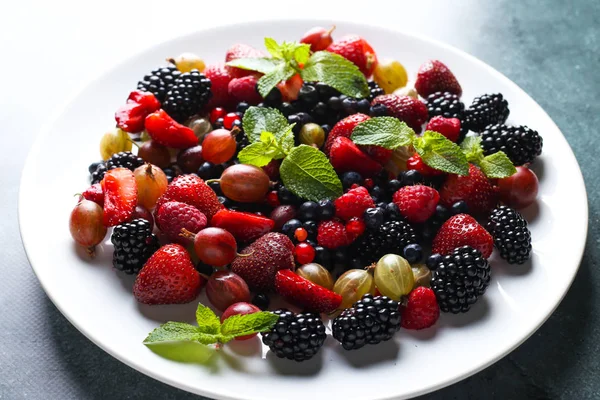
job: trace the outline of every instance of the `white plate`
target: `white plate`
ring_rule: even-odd
[[[75,202],[73,195],[87,187],[87,165],[99,158],[98,143],[103,132],[114,125],[113,114],[142,76],[168,56],[187,51],[197,52],[210,62],[222,60],[229,45],[241,41],[261,48],[263,37],[272,36],[280,40],[297,40],[315,21],[275,22],[246,24],[203,31],[161,44],[128,60],[89,84],[60,111],[40,136],[32,149],[23,172],[19,204],[21,234],[31,265],[48,295],[70,322],[95,343],[113,356],[141,372],[181,389],[215,398],[232,399],[298,399],[315,398],[376,399],[407,398],[437,389],[469,376],[503,357],[526,339],[545,321],[562,299],[577,271],[585,243],[587,224],[587,199],[581,173],[572,152],[560,131],[544,111],[516,85],[492,68],[465,53],[440,43],[376,27],[344,23],[339,23],[335,34],[358,33],[370,42],[381,58],[392,57],[401,61],[412,76],[426,59],[440,59],[450,67],[463,86],[465,103],[481,93],[501,92],[508,100],[511,112],[509,122],[527,125],[539,131],[544,139],[543,154],[533,167],[541,180],[537,204],[524,211],[533,234],[533,259],[526,266],[506,266],[496,257],[493,261],[493,280],[486,294],[466,316],[443,315],[435,328],[419,332],[402,331],[393,341],[352,352],[344,352],[330,336],[319,356],[302,364],[276,359],[262,350],[259,340],[249,344],[228,346],[211,367],[177,363],[159,357],[142,345],[143,337],[160,323],[169,320],[192,320],[195,305],[148,307],[138,305],[131,294],[132,278],[115,273],[110,264],[111,249],[108,238],[92,262],[71,240],[68,230],[68,216]]]

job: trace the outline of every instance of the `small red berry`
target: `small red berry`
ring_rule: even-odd
[[[304,242],[307,239],[308,235],[307,230],[301,227],[295,230],[295,235],[296,239],[300,242]]]
[[[274,208],[280,205],[280,200],[279,202],[278,194],[276,190],[273,190],[268,193],[266,197],[266,201],[268,205]]]
[[[297,262],[302,265],[310,263],[314,260],[315,254],[315,249],[309,244],[304,242],[296,245],[294,252],[295,256]]]
[[[225,116],[227,112],[224,108],[220,107],[215,107],[210,113],[210,117],[209,117],[211,124],[215,124],[217,120],[217,119],[221,118]]]
[[[455,118],[445,118],[441,116],[436,116],[429,121],[425,129],[437,132],[441,134],[453,142],[458,142],[460,135],[461,127],[461,123],[459,119]]]
[[[361,236],[364,232],[366,227],[365,224],[362,219],[355,217],[349,220],[346,225],[346,231],[352,235],[357,236]]]
[[[227,113],[223,118],[223,126],[227,129],[232,129],[233,125],[236,120],[240,120],[240,118],[237,114],[233,113]]]
[[[420,156],[417,154],[412,155],[407,161],[407,168],[410,170],[415,170],[419,172],[423,176],[428,177],[435,176],[439,176],[444,174],[444,172],[433,168],[424,163]]]
[[[421,185],[415,185],[413,186],[405,186],[396,191],[393,196],[393,201],[398,207],[402,215],[410,222],[419,223],[423,223],[434,214],[440,198],[439,193],[432,187]]]
[[[366,178],[364,181],[364,185],[367,189],[371,189],[375,186],[374,185],[373,179],[369,178]]]

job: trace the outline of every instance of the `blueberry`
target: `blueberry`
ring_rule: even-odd
[[[319,201],[319,207],[318,218],[321,220],[327,220],[332,219],[335,215],[335,207],[332,201],[327,199],[328,200],[323,200]]]
[[[388,186],[388,190],[392,193],[394,193],[398,190],[403,187],[402,183],[398,180],[396,179],[392,179],[394,180],[390,180],[387,185]]]
[[[434,214],[436,219],[440,221],[445,221],[451,216],[450,212],[447,208],[440,204],[439,203],[436,207],[435,214]]]
[[[433,239],[436,233],[437,233],[437,229],[430,223],[426,223],[423,227],[421,231],[421,236],[425,239],[429,240]]]
[[[316,82],[315,86],[320,98],[323,100],[323,99],[327,99],[337,94],[339,94],[339,92],[330,86],[322,82]]]
[[[326,268],[327,270],[331,271],[333,268],[332,257],[331,252],[327,249],[321,246],[316,245],[315,248],[315,255],[314,262],[319,264]]]
[[[383,201],[376,203],[376,207],[381,209],[384,213],[385,215],[385,211],[388,203],[387,203]]]
[[[386,205],[386,210],[385,208],[387,218],[393,220],[402,220],[403,218],[398,207],[395,203],[391,202]]]
[[[360,99],[356,104],[357,111],[360,113],[367,114],[369,113],[370,109],[370,103],[368,99]]]
[[[224,121],[223,117],[221,117],[217,119],[213,125],[214,130],[215,129],[218,129],[223,128],[223,121]]]
[[[305,84],[300,89],[298,96],[298,100],[304,103],[309,106],[311,106],[318,102],[319,96],[317,91],[314,86]]]
[[[209,187],[214,191],[217,196],[222,196],[223,194],[222,189],[221,191],[220,183],[216,181],[213,181],[208,184]]]
[[[295,124],[299,125],[300,123],[300,119],[298,115],[299,114],[292,114],[287,117],[288,122],[290,125],[295,123]]]
[[[330,125],[326,124],[321,125],[321,127],[324,131],[326,135],[327,134],[329,133],[331,129]]]
[[[307,113],[303,112],[300,112],[296,114],[299,119],[299,125],[303,126],[304,125],[313,121],[312,117]]]
[[[427,258],[426,263],[427,267],[431,270],[435,270],[440,262],[442,261],[443,257],[439,254],[432,254]]]
[[[308,220],[303,223],[303,228],[307,231],[309,239],[310,238],[316,238],[316,237],[318,230],[318,226],[316,221],[312,220]]]
[[[302,227],[302,223],[300,220],[296,219],[291,219],[284,224],[281,229],[281,232],[286,235],[291,239],[293,240],[295,236],[295,232],[298,228]]]
[[[198,168],[197,175],[201,178],[205,180],[216,178],[219,178],[223,170],[222,166],[213,164],[209,162],[205,162]]]
[[[334,111],[338,111],[342,109],[342,102],[340,98],[338,97],[331,97],[327,102],[328,107],[332,110]]]
[[[242,121],[240,120],[235,120],[232,124],[232,128],[235,127],[240,128],[238,129],[242,129]]]
[[[340,248],[335,249],[333,255],[333,260],[335,265],[342,265],[345,269],[348,258],[348,249],[344,247],[340,247]]]
[[[281,203],[284,204],[292,204],[296,202],[297,201],[297,197],[291,192],[286,188],[282,185],[278,190],[278,197]]]
[[[280,110],[283,115],[287,117],[288,117],[296,112],[296,110],[294,106],[288,102],[283,102],[280,107]]]
[[[357,109],[357,104],[356,100],[350,98],[346,98],[342,100],[342,109],[343,107],[345,113],[350,115],[356,113]]]
[[[309,239],[308,238],[305,242],[314,248],[319,244],[313,240]]]
[[[104,163],[104,161],[97,161],[99,162],[95,162],[89,165],[88,170],[90,174],[91,174],[96,171],[96,170],[99,165]]]
[[[385,218],[385,214],[382,208],[369,208],[365,210],[363,215],[363,219],[367,229],[374,231],[378,230],[383,223]]]
[[[319,102],[315,104],[315,105],[312,109],[311,114],[319,119],[321,119],[327,115],[327,111],[328,111],[326,104],[322,102]]]
[[[342,174],[342,184],[344,188],[345,189],[349,189],[353,184],[357,184],[359,185],[363,182],[363,178],[362,177],[359,173],[351,171],[352,172],[346,172]]]
[[[268,93],[264,101],[266,105],[276,105],[280,103],[282,99],[282,95],[278,88],[275,87]]]
[[[413,264],[417,263],[421,261],[423,255],[422,251],[422,247],[418,244],[410,244],[406,246],[405,246],[403,250],[403,255],[406,260],[410,263]]]
[[[460,200],[452,205],[452,214],[457,215],[455,214],[468,213],[468,207],[466,202],[462,200]]]
[[[385,195],[385,191],[379,186],[374,186],[370,191],[371,196],[375,199],[382,199]]]
[[[214,270],[212,266],[205,264],[200,261],[200,262],[197,263],[195,269],[200,273],[209,276],[211,276]]]
[[[375,117],[386,116],[388,115],[388,111],[386,106],[382,104],[377,104],[373,106],[372,106],[369,111],[370,116]]]
[[[264,311],[268,309],[270,303],[270,299],[269,298],[266,294],[258,293],[253,297],[252,302],[252,303],[260,309]]]
[[[238,112],[242,114],[242,116],[249,107],[249,104],[245,102],[241,102],[237,104],[236,108],[236,112]]]
[[[411,185],[415,185],[423,182],[423,178],[422,176],[418,171],[414,170],[409,170],[407,171],[403,171],[400,176],[399,179],[403,184],[407,186]]]
[[[229,209],[232,205],[233,207],[233,202],[229,199],[223,196],[219,196],[217,197],[220,203],[224,206]]]
[[[301,204],[298,210],[298,218],[305,221],[308,220],[312,220],[316,219],[318,212],[319,206],[316,202],[312,201],[308,201]]]

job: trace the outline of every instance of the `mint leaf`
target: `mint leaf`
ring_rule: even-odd
[[[196,312],[196,320],[198,324],[198,330],[204,333],[215,334],[219,333],[220,329],[220,320],[210,308],[203,305],[204,304],[199,303]]]
[[[239,161],[244,164],[248,164],[260,167],[267,165],[270,161],[274,158],[272,154],[267,154],[270,147],[269,143],[260,142],[256,142],[247,146],[239,152],[238,157]]]
[[[342,93],[350,97],[361,98],[368,97],[369,93],[369,88],[366,78],[354,64],[343,57],[339,55],[325,51],[317,51],[308,60],[301,71],[301,77],[306,81],[320,81],[336,89]]]
[[[263,97],[267,97],[269,93],[279,82],[284,81],[292,77],[297,71],[287,63],[281,63],[272,70],[261,77],[258,81],[257,86],[259,94]]]
[[[517,172],[515,167],[511,161],[505,153],[501,151],[499,151],[493,154],[492,154],[485,157],[480,161],[479,166],[485,175],[490,178],[505,178],[510,176]]]
[[[343,194],[342,184],[325,154],[313,147],[305,145],[301,145],[292,149],[282,163],[280,167],[280,174],[284,184],[288,189],[298,196],[302,198],[314,201],[337,198]]]
[[[264,43],[265,47],[270,54],[275,58],[283,58],[283,55],[281,51],[281,47],[275,40],[275,39],[268,37],[264,38]]]
[[[295,48],[294,53],[294,58],[296,62],[300,64],[304,64],[308,61],[310,54],[310,45],[306,44],[300,44]]]
[[[411,144],[415,136],[415,132],[405,123],[393,117],[376,117],[365,121],[356,126],[353,130],[351,138],[353,142],[359,145],[375,145],[383,147],[387,149],[394,149]]]
[[[189,341],[183,342],[164,342],[144,343],[148,348],[159,356],[175,361],[187,363],[196,363],[203,364],[207,363],[216,352],[214,347],[201,344],[201,343]]]
[[[144,344],[147,344],[157,342],[167,342],[190,341],[195,341],[201,333],[198,327],[186,323],[176,322],[168,322],[155,329],[148,335],[144,341]]]
[[[275,136],[272,132],[266,131],[262,131],[260,137],[260,142],[267,144],[269,144],[276,140]]]
[[[418,137],[412,142],[415,149],[425,163],[432,168],[454,174],[463,175],[468,175],[469,165],[465,156],[458,145],[449,140],[439,133],[432,131],[426,131],[422,137]]]
[[[482,140],[480,136],[466,136],[460,145],[460,147],[464,154],[468,162],[478,164],[482,160],[484,156],[483,149],[481,145],[481,140]]]
[[[262,73],[267,74],[274,70],[277,66],[283,63],[283,61],[271,58],[240,58],[227,62],[226,65],[243,69],[248,70],[257,71]]]
[[[243,128],[251,143],[259,142],[261,137],[262,132],[266,131],[276,134],[280,132],[285,132],[288,128],[287,118],[278,110],[271,108],[254,107],[254,106],[248,109],[244,114],[243,123]]]
[[[286,155],[291,151],[295,144],[294,140],[293,129],[296,123],[292,123],[294,124],[289,125],[285,131],[278,136],[278,146],[281,151]]]
[[[270,330],[276,323],[279,317],[275,314],[267,311],[244,315],[235,315],[228,318],[224,321],[221,327],[221,333],[224,337],[233,336],[231,337],[243,336],[259,332],[264,332]]]

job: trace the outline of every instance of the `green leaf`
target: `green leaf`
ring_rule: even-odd
[[[415,132],[405,123],[393,117],[376,117],[365,121],[356,126],[353,130],[351,138],[357,145],[375,145],[390,149],[394,149],[411,144],[415,136]]]
[[[275,136],[272,132],[266,131],[262,131],[260,137],[260,142],[267,144],[271,144],[272,142],[276,140]]]
[[[299,197],[314,201],[337,198],[343,194],[342,184],[325,154],[313,147],[305,145],[301,145],[292,149],[282,163],[280,167],[280,174],[284,184],[287,188]]]
[[[343,57],[339,55],[325,51],[317,51],[308,60],[301,71],[302,78],[306,81],[317,81],[322,82],[336,89],[342,93],[350,97],[361,98],[368,97],[369,93],[369,88],[366,78],[354,64]]]
[[[161,342],[195,341],[201,333],[198,327],[186,323],[176,322],[168,322],[163,324],[155,329],[148,335],[144,341],[144,344],[159,342]]]
[[[199,330],[204,333],[215,334],[219,333],[220,329],[220,320],[210,308],[203,305],[204,304],[199,303],[196,312],[196,318],[198,325]]]
[[[258,88],[258,91],[263,98],[267,96],[272,89],[280,82],[288,79],[293,76],[297,71],[287,63],[281,63],[268,73],[264,75],[259,79],[257,84]]]
[[[288,128],[287,118],[279,111],[273,108],[251,107],[244,113],[243,124],[243,128],[251,143],[259,142],[261,137],[262,132],[267,131],[275,134],[279,132],[285,132]]]
[[[480,163],[484,156],[483,149],[481,145],[481,140],[482,140],[480,136],[466,136],[460,145],[460,147],[464,154],[468,162],[478,164]]]
[[[273,38],[267,37],[264,39],[264,43],[265,47],[270,54],[275,58],[283,58],[283,55],[281,51],[281,47]]]
[[[277,66],[283,63],[283,61],[278,59],[270,58],[240,58],[227,62],[227,65],[247,70],[257,71],[262,73],[267,74],[274,70]]]
[[[479,166],[485,175],[490,178],[505,178],[510,176],[517,172],[515,167],[511,161],[505,153],[501,151],[496,152],[483,158],[479,164]]]
[[[273,155],[268,153],[270,146],[268,143],[260,142],[256,142],[247,146],[239,152],[238,157],[239,161],[244,164],[248,164],[260,167],[267,165],[270,161],[274,158]]]
[[[267,311],[265,312],[261,312],[244,315],[235,315],[228,318],[224,321],[221,327],[221,334],[225,337],[231,336],[232,337],[243,336],[255,333],[268,331],[273,327],[279,318],[276,314]]]
[[[294,53],[294,58],[296,62],[300,64],[304,64],[308,61],[310,54],[310,45],[306,44],[300,44],[295,48]]]
[[[468,175],[469,165],[465,156],[458,145],[449,140],[439,133],[432,131],[426,131],[422,137],[418,137],[414,140],[413,145],[415,149],[425,163],[432,168],[451,173],[461,175]]]
[[[196,363],[203,364],[207,363],[216,352],[214,347],[201,344],[201,343],[189,341],[182,342],[163,342],[145,343],[146,346],[152,351],[162,357],[175,361],[187,363]]]
[[[295,144],[293,132],[294,123],[288,126],[286,130],[282,133],[278,135],[278,147],[282,150],[283,154],[287,155],[291,151]]]

